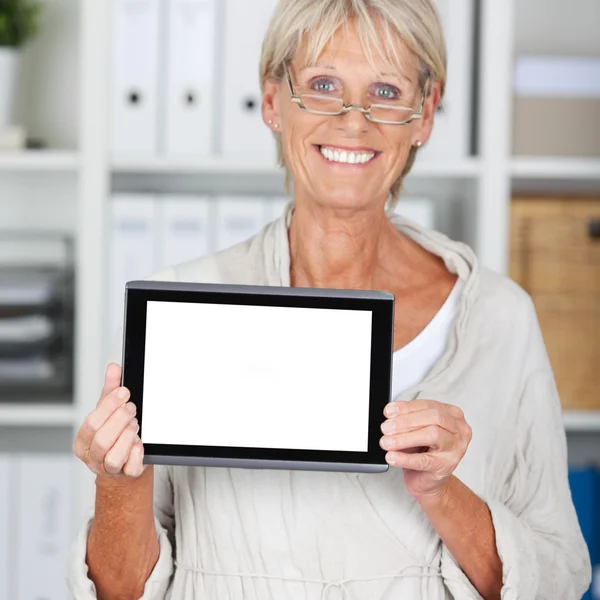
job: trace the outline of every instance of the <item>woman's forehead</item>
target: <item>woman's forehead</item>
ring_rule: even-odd
[[[325,43],[322,49],[311,48],[309,36],[304,36],[301,44],[292,61],[298,71],[311,67],[317,67],[333,71],[351,65],[353,69],[369,71],[374,75],[396,77],[413,82],[418,74],[418,60],[398,36],[394,36],[395,47],[392,52],[386,52],[382,43],[375,45],[368,45],[353,31],[346,32],[341,28]]]

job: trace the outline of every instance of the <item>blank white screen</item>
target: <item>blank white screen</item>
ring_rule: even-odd
[[[366,452],[368,448],[368,431],[372,313],[368,311],[183,303],[148,301],[147,312],[142,426],[143,443],[353,451]]]

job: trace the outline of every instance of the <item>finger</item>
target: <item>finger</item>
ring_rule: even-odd
[[[384,415],[388,418],[434,408],[441,403],[431,400],[414,400],[410,401],[392,401],[384,407]]]
[[[110,474],[116,474],[120,473],[123,467],[129,458],[131,450],[136,441],[139,429],[139,425],[137,419],[130,421],[115,443],[105,456],[103,466],[105,471]]]
[[[451,470],[442,456],[431,453],[423,453],[409,454],[401,452],[388,452],[385,457],[387,462],[393,466],[411,470],[429,472],[435,477],[442,479],[450,474]]]
[[[390,451],[398,451],[419,446],[429,447],[433,451],[445,450],[451,446],[456,437],[443,429],[432,425],[413,431],[389,435],[384,435],[380,440],[380,446],[384,449]]]
[[[432,409],[423,410],[399,416],[386,420],[381,426],[381,431],[386,435],[410,431],[431,425],[435,425],[444,429],[452,433],[458,433],[459,429],[458,423],[449,411],[437,407]]]
[[[95,435],[104,425],[113,413],[121,408],[126,403],[130,396],[130,391],[126,388],[118,388],[107,396],[99,403],[98,407],[87,416],[79,429],[73,446],[76,455],[86,463],[89,450]]]
[[[121,386],[122,370],[118,364],[114,363],[109,363],[106,368],[105,373],[104,385],[99,399],[97,405],[98,406],[106,396],[116,389]]]
[[[127,403],[114,412],[107,420],[105,424],[96,432],[90,446],[88,461],[89,466],[97,473],[104,473],[104,458],[114,445],[129,423],[135,416],[134,410],[136,406],[131,403]]]
[[[139,437],[137,437],[136,441],[130,453],[129,458],[123,467],[123,473],[131,477],[137,477],[141,475],[144,469],[143,459],[144,453],[143,445]]]

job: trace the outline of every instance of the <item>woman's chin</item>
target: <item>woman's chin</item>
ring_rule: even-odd
[[[315,194],[316,201],[321,207],[326,208],[340,210],[363,210],[376,207],[374,201],[376,194],[369,195],[362,193],[358,195],[355,187],[348,190],[345,194],[343,190],[338,189],[333,192],[330,190]]]

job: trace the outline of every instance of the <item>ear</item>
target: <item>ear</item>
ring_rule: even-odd
[[[421,141],[424,145],[430,137],[434,123],[435,115],[440,103],[441,95],[441,88],[439,82],[434,82],[431,87],[429,94],[425,99],[422,116],[417,122],[417,128],[414,135],[413,146],[417,141]]]
[[[279,96],[280,84],[266,77],[264,85],[264,90],[261,109],[263,121],[271,130],[275,131],[279,130],[281,122],[281,116],[279,108]]]

